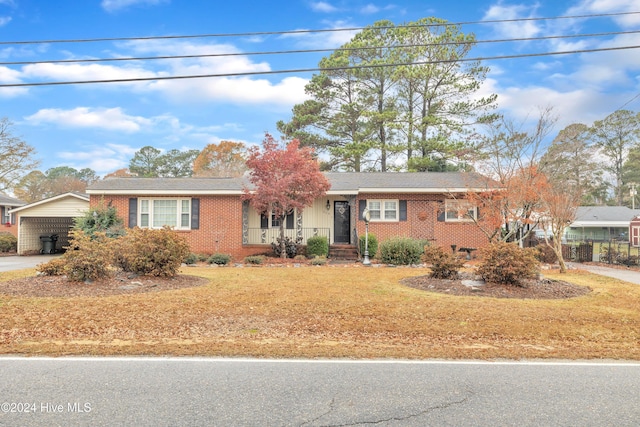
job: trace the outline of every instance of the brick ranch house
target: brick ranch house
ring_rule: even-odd
[[[463,197],[470,191],[482,191],[487,189],[487,180],[478,174],[458,172],[386,173],[327,172],[326,176],[331,184],[330,190],[310,207],[286,216],[285,223],[287,235],[293,238],[301,238],[303,245],[308,237],[319,235],[326,236],[333,248],[339,245],[356,247],[359,237],[365,233],[365,223],[361,215],[366,206],[372,213],[368,231],[377,237],[380,242],[395,236],[427,239],[442,247],[481,247],[487,245],[487,239],[477,226],[463,214],[468,213],[478,216],[477,208],[466,203]],[[246,178],[110,178],[93,183],[87,190],[92,208],[102,202],[114,206],[127,227],[145,227],[158,228],[168,224],[184,236],[195,253],[211,254],[219,252],[228,253],[237,258],[268,251],[271,243],[279,236],[279,219],[271,215],[262,215],[241,198],[244,186],[249,184]]]

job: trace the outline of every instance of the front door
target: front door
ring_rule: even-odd
[[[334,243],[350,243],[350,210],[349,203],[345,201],[334,201]]]

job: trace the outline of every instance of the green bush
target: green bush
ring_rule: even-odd
[[[185,264],[190,265],[196,264],[198,261],[198,255],[194,254],[195,253],[190,253],[185,257],[184,262]]]
[[[113,241],[105,236],[105,232],[95,232],[93,237],[80,230],[71,230],[69,245],[62,258],[64,265],[63,269],[70,281],[91,281],[110,276],[112,274],[111,263],[113,256]],[[54,268],[59,267],[54,263]]]
[[[125,235],[116,240],[117,248],[115,259],[116,265],[120,267],[125,271],[143,275],[169,277],[177,275],[182,262],[190,253],[189,246],[184,238],[167,226],[160,229],[149,229],[133,228]]]
[[[485,281],[495,283],[514,285],[520,286],[523,279],[532,279],[538,276],[539,263],[535,256],[535,251],[530,249],[523,249],[512,243],[499,242],[490,245],[479,250],[480,261],[477,268],[477,272]]]
[[[377,238],[374,234],[368,233],[368,250],[370,258],[375,258],[378,251],[378,242]],[[365,235],[359,236],[359,248],[361,256],[364,256],[365,252],[365,246],[366,242]]]
[[[253,256],[248,256],[244,258],[244,262],[248,264],[260,265],[264,263],[265,259],[265,257],[261,255],[251,255]]]
[[[424,247],[424,253],[422,258],[425,263],[430,264],[431,271],[430,275],[432,278],[443,279],[453,279],[457,278],[459,271],[464,266],[464,260],[449,251],[446,251],[440,247],[428,245]]]
[[[107,237],[112,238],[123,236],[126,232],[123,221],[117,214],[117,209],[110,204],[105,207],[104,200],[100,200],[98,206],[90,208],[83,216],[74,219],[75,229],[81,230],[86,234],[93,237],[96,232],[104,232]]]
[[[380,246],[380,259],[384,264],[401,265],[409,265],[419,263],[424,252],[424,249],[420,242],[414,239],[402,237],[397,237],[384,241]]]
[[[17,249],[17,238],[10,233],[6,232],[0,232],[0,252],[15,252]]]
[[[230,263],[231,259],[231,256],[227,254],[219,253],[215,253],[208,258],[207,262],[210,264],[222,265],[226,265]]]
[[[328,240],[326,236],[314,236],[307,239],[306,253],[309,258],[312,258],[318,256],[328,256],[329,250],[329,244]]]

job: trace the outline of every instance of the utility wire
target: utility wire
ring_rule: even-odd
[[[291,69],[267,71],[228,73],[196,75],[163,76],[97,80],[65,81],[0,84],[0,88],[42,86],[52,86],[86,84],[139,82],[204,78],[233,77],[298,73],[305,73],[319,71],[338,71],[362,69],[420,65],[449,63],[458,62],[468,62],[509,59],[558,55],[566,55],[570,54],[625,50],[632,49],[639,49],[640,45],[628,46],[564,51],[508,55],[485,57],[467,58],[447,60],[409,62],[410,63],[379,64],[324,68]]]
[[[389,48],[433,47],[440,46],[518,42],[589,37],[599,37],[619,35],[639,34],[640,30],[628,31],[563,35],[559,35],[519,38],[499,39],[464,41],[455,41],[432,43],[409,44],[392,46],[375,46],[351,48],[290,50],[272,51],[242,52],[181,55],[148,56],[142,57],[93,58],[77,59],[42,60],[34,61],[20,61],[0,62],[0,65],[33,65],[49,63],[91,63],[108,62],[185,59],[243,56],[272,55],[328,52],[341,51],[366,50]]]
[[[572,19],[582,19],[606,17],[624,16],[640,14],[640,10],[635,12],[624,12],[578,15],[549,17],[503,19],[476,21],[466,21],[454,23],[445,22],[441,23],[415,24],[392,26],[339,28],[327,29],[299,30],[271,31],[257,32],[186,35],[152,36],[140,37],[116,37],[84,39],[59,39],[43,40],[21,41],[0,41],[0,45],[25,44],[81,43],[115,41],[155,40],[170,39],[208,38],[217,37],[250,37],[272,35],[289,35],[296,34],[357,31],[368,29],[414,28],[470,25],[521,22]]]

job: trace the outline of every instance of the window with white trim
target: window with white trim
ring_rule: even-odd
[[[3,223],[5,224],[12,223],[12,220],[11,215],[9,212],[9,207],[5,207],[4,210],[4,214]]]
[[[177,229],[190,229],[191,225],[191,199],[139,199],[139,223],[141,228],[160,228],[167,226]]]
[[[450,222],[459,222],[472,221],[477,219],[477,207],[473,205],[467,201],[463,200],[457,200],[449,199],[445,201],[445,221]]]
[[[385,221],[399,221],[399,200],[367,200],[367,208],[369,209],[370,217],[372,222]]]

